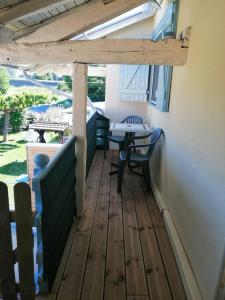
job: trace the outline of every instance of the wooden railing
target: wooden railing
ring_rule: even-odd
[[[50,162],[48,156],[39,154],[35,158],[35,162],[36,166],[34,170],[35,174],[32,185],[35,196],[37,215],[35,219],[37,228],[37,249],[38,277],[39,293],[47,293],[51,290],[67,240],[74,217],[76,213],[75,185],[76,181],[75,174],[76,163],[75,150],[75,137],[71,137],[67,142],[53,158]]]
[[[9,204],[8,189],[6,184],[0,181],[0,292],[4,300],[13,300],[17,299],[17,292],[20,296],[20,299],[34,299],[35,295],[34,270],[33,249],[33,241],[32,228],[33,220],[31,208],[31,191],[29,185],[25,183],[17,183],[14,187],[15,211],[9,211]],[[19,282],[16,281],[14,266],[17,262],[18,264]],[[11,224],[16,222],[16,233],[11,232]],[[17,247],[13,250],[13,244],[12,240],[16,241]]]
[[[12,300],[16,299],[18,292],[21,299],[27,299],[31,300],[35,298],[35,292],[44,293],[49,293],[56,275],[59,265],[76,211],[76,206],[75,185],[76,181],[75,174],[76,163],[75,150],[75,137],[72,137],[59,151],[50,161],[49,157],[44,154],[39,154],[35,156],[35,161],[34,176],[32,182],[32,188],[35,195],[35,206],[36,210],[35,217],[32,212],[31,205],[31,190],[29,185],[25,183],[19,183],[14,186],[15,211],[10,211],[7,185],[0,181],[0,299],[2,295],[4,300]],[[95,153],[96,147],[96,113],[87,121],[87,175]],[[37,228],[37,248],[36,261],[38,265],[38,274],[34,274],[34,261],[33,254],[34,240],[32,232],[32,226]],[[17,248],[13,249],[11,226],[12,223],[16,223],[16,236]],[[18,262],[18,268],[19,276],[15,276],[14,265]],[[35,287],[35,277],[37,277],[37,287]],[[16,282],[16,277],[19,277],[19,282]]]
[[[88,121],[86,125],[86,129],[87,145],[87,151],[86,170],[86,176],[88,176],[88,173],[92,162],[95,154],[96,148],[96,117],[97,113],[94,113],[93,115]]]

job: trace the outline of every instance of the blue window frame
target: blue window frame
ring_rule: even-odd
[[[148,102],[158,110],[164,112],[169,112],[169,105],[170,93],[172,77],[173,67],[168,65],[150,65],[149,68],[149,74],[148,97]],[[162,18],[155,30],[152,34],[151,39],[156,40],[160,40],[168,36],[176,36],[177,23],[178,13],[179,0],[174,0],[176,1],[171,2],[168,7],[165,14]]]

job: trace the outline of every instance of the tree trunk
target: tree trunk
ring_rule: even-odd
[[[9,120],[9,112],[7,111],[5,111],[4,116],[4,125],[3,138],[3,142],[7,142],[8,138],[8,134]]]

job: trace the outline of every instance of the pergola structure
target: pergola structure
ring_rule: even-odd
[[[76,152],[77,160],[77,202],[78,214],[82,216],[85,190],[86,148],[86,123],[87,89],[87,63],[118,64],[150,64],[181,66],[185,64],[187,59],[189,29],[182,34],[179,39],[165,39],[157,42],[149,40],[100,39],[88,41],[71,41],[70,38],[122,14],[148,1],[144,0],[79,0],[34,0],[20,1],[9,0],[5,1],[0,0],[0,64],[11,65],[28,64],[33,71],[35,66],[51,65],[68,63],[73,65],[73,131],[77,138]],[[157,4],[157,0],[151,0],[150,3]]]

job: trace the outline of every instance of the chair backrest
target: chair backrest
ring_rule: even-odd
[[[131,116],[127,116],[121,123],[137,124],[143,124],[143,118],[139,116],[135,115],[129,115]]]
[[[159,139],[162,133],[162,129],[158,128],[155,128],[150,136],[150,143],[147,154],[150,158],[152,154],[152,153],[154,149],[155,145]]]

